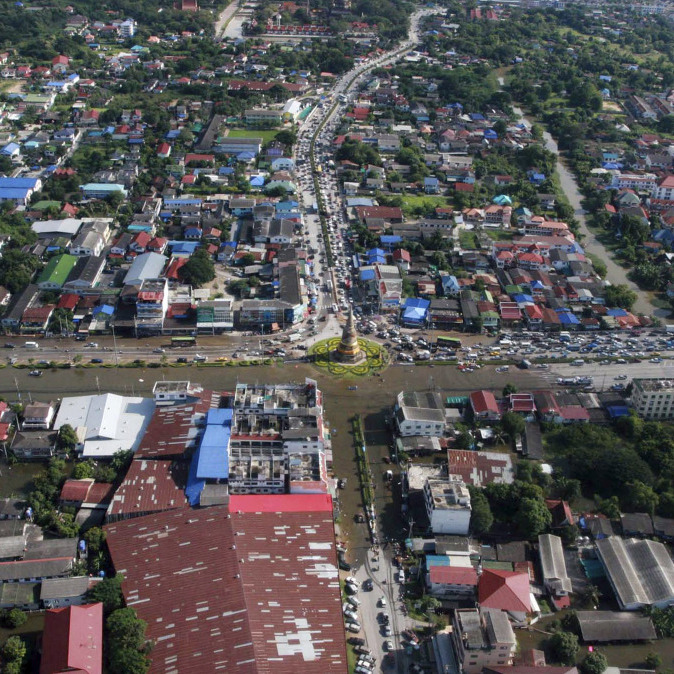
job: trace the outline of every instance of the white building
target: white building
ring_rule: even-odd
[[[134,19],[129,18],[123,21],[119,26],[119,33],[121,37],[126,38],[131,38],[135,36],[137,23]]]
[[[643,379],[635,378],[633,382],[633,387],[631,401],[633,407],[639,416],[646,419],[670,419],[674,417],[674,380],[660,379],[655,378]]]
[[[448,479],[427,479],[424,485],[424,498],[428,517],[434,534],[468,535],[471,515],[470,495],[467,487],[459,476],[450,475]]]
[[[443,402],[439,394],[435,393],[402,392],[398,394],[396,405],[394,409],[394,415],[399,435],[404,436],[431,436],[440,437],[444,435],[446,421]]]
[[[105,394],[63,398],[53,429],[58,430],[67,423],[75,430],[80,440],[78,450],[84,458],[110,459],[117,451],[135,451],[151,418],[155,405],[153,400],[140,397],[125,397],[114,394]]]

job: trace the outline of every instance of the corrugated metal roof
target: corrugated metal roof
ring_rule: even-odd
[[[107,540],[116,571],[124,575],[123,589],[127,605],[133,607],[147,624],[147,637],[154,641],[150,674],[181,674],[225,671],[231,674],[263,672],[286,673],[344,674],[348,671],[334,535],[332,512],[299,511],[240,513],[221,505],[198,510],[174,511],[133,519],[107,526]]]

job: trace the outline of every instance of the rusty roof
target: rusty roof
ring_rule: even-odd
[[[184,461],[134,459],[123,481],[114,495],[107,512],[108,518],[114,519],[137,516],[172,509],[185,507],[187,503],[184,492],[187,481],[189,464]]]
[[[162,458],[166,459],[183,456],[186,450],[195,447],[198,434],[198,426],[203,420],[208,410],[214,407],[219,407],[222,395],[208,390],[197,393],[198,399],[187,404],[160,406],[156,407],[139,447],[134,454],[134,458]]]
[[[124,575],[123,590],[127,605],[134,608],[147,624],[147,637],[153,641],[151,674],[185,674],[207,672],[297,674],[347,674],[347,662],[332,514],[321,507],[318,511],[256,512],[230,512],[226,505],[196,510],[175,510],[106,525],[107,541],[116,571]]]

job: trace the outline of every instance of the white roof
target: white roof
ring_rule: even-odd
[[[135,451],[151,418],[155,406],[153,400],[139,397],[125,397],[114,394],[107,393],[100,395],[69,397],[63,399],[55,423],[55,430],[68,423],[75,429],[81,429],[80,435],[84,440],[83,456],[102,458],[109,457],[119,450],[130,450]]]
[[[73,236],[78,232],[83,222],[83,219],[65,218],[67,219],[38,221],[34,222],[31,226],[32,231],[38,235],[45,234],[59,234]]]

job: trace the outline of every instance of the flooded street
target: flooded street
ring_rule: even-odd
[[[315,378],[325,395],[325,417],[333,436],[333,467],[335,476],[347,479],[346,488],[339,491],[340,509],[340,525],[343,539],[348,540],[351,559],[361,559],[368,545],[366,525],[354,523],[354,514],[362,510],[362,504],[351,432],[351,419],[356,414],[361,414],[364,422],[366,447],[375,483],[377,513],[381,515],[388,534],[399,535],[404,524],[401,520],[397,489],[394,485],[394,499],[393,503],[383,482],[384,456],[389,456],[391,434],[385,423],[400,390],[426,390],[433,388],[445,395],[464,395],[475,389],[492,387],[498,383],[498,392],[507,381],[511,381],[521,388],[540,386],[543,380],[533,371],[513,370],[503,378],[490,367],[470,373],[459,372],[455,366],[392,366],[379,377],[339,379],[323,374],[308,364],[288,364],[279,366],[231,367],[202,367],[118,369],[77,369],[48,371],[39,379],[30,377],[27,370],[0,370],[0,394],[10,401],[17,401],[17,389],[23,392],[23,400],[59,401],[62,397],[102,392],[149,396],[156,380],[189,380],[215,390],[231,390],[238,382],[279,383],[291,381],[300,382],[307,376]],[[42,464],[19,464],[9,469],[4,462],[0,466],[0,496],[21,495],[29,489],[32,476],[41,469]],[[357,386],[357,390],[349,390],[349,386]]]

